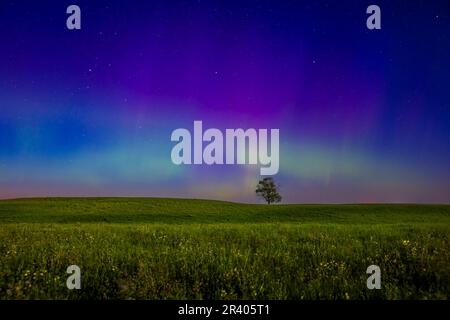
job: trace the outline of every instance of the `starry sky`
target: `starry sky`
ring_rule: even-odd
[[[447,0],[425,1],[267,1],[166,0],[130,1],[14,1],[2,0],[0,8],[0,198],[47,196],[150,196],[216,199],[258,203],[254,190],[259,177],[259,166],[175,166],[171,160],[171,132],[177,128],[193,129],[193,120],[202,120],[204,128],[280,128],[280,171],[275,177],[286,203],[370,203],[375,202],[450,203],[450,4]],[[66,27],[66,9],[71,3],[81,6],[82,30],[69,31]],[[381,7],[382,30],[366,29],[366,7],[375,3]]]

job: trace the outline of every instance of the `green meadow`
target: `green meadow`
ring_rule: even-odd
[[[199,200],[142,198],[50,198],[42,199],[0,200],[0,299],[448,299],[450,291],[450,206],[442,205],[257,205]],[[366,286],[367,277],[366,270],[369,265],[378,265],[381,269],[381,290],[369,290]],[[66,286],[68,265],[78,265],[81,269],[81,290],[69,290]]]

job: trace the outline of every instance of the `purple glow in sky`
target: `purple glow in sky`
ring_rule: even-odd
[[[259,166],[175,166],[171,160],[171,132],[178,128],[192,128],[193,122],[200,119],[207,128],[276,128],[280,129],[280,169],[276,177],[285,203],[413,202],[424,203],[450,203],[450,55],[450,4],[446,1],[416,1],[417,5],[380,0],[383,16],[383,29],[374,31],[366,29],[366,4],[356,1],[330,2],[324,1],[178,1],[130,1],[77,1],[82,10],[82,30],[70,31],[65,27],[66,7],[71,3],[44,1],[30,4],[25,1],[4,2],[0,10],[0,158],[0,198],[43,196],[150,196],[207,198],[249,202],[258,202],[254,191],[259,177]]]

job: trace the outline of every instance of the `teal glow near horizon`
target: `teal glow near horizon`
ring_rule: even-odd
[[[205,128],[280,129],[280,167],[275,179],[280,185],[284,203],[450,203],[450,58],[450,6],[445,0],[415,6],[382,1],[383,29],[371,32],[365,28],[365,7],[358,0],[332,4],[324,1],[287,3],[246,1],[209,1],[205,2],[163,1],[125,5],[119,1],[78,1],[83,13],[83,28],[79,31],[67,31],[64,27],[65,5],[47,1],[32,4],[22,1],[4,4],[0,13],[0,38],[4,44],[0,53],[0,198],[63,196],[129,196],[201,198],[258,203],[254,190],[260,177],[260,165],[207,165],[175,166],[171,160],[171,132],[179,127],[193,131],[193,121],[201,120]]]

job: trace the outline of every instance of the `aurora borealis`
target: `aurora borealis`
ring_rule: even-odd
[[[376,1],[382,11],[382,30],[366,29],[366,8],[373,2],[357,1],[180,1],[103,1],[3,1],[0,6],[0,198],[43,196],[149,196],[203,198],[250,202],[258,201],[254,192],[259,176],[258,166],[175,166],[171,160],[171,133],[175,128],[191,127],[194,120],[200,120],[209,128],[280,128],[280,169],[276,177],[285,203],[409,202],[426,203],[450,203],[450,3],[446,1]],[[82,30],[69,31],[65,26],[66,8],[74,2],[82,9]]]

